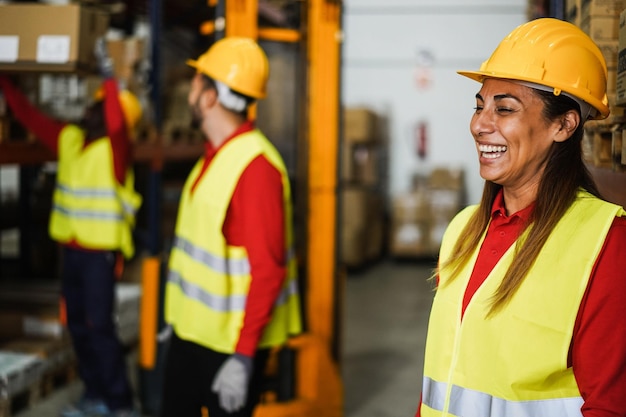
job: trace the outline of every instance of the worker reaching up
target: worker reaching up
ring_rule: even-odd
[[[134,250],[132,232],[135,222],[135,214],[141,203],[141,198],[134,190],[133,173],[130,167],[130,133],[142,114],[140,104],[132,93],[118,90],[117,82],[113,77],[113,66],[103,39],[99,39],[95,49],[101,74],[104,78],[103,88],[95,102],[88,107],[80,124],[65,123],[51,119],[32,105],[6,76],[0,76],[0,87],[15,118],[29,130],[58,157],[58,169],[49,226],[50,236],[61,245],[61,266],[62,294],[65,301],[68,327],[78,361],[78,371],[84,386],[83,396],[77,404],[69,406],[60,413],[63,417],[105,416],[139,416],[133,407],[133,397],[127,374],[123,348],[117,336],[113,316],[117,263],[133,256]]]
[[[199,416],[203,407],[211,417],[230,416],[251,416],[259,400],[263,373],[270,349],[285,343],[288,337],[301,331],[300,311],[293,246],[290,183],[282,158],[276,149],[247,116],[248,106],[256,100],[265,97],[269,66],[267,58],[256,42],[248,38],[228,37],[217,42],[195,61],[187,62],[197,70],[192,80],[188,101],[194,116],[206,137],[205,153],[192,170],[183,188],[169,266],[165,300],[165,318],[173,330],[166,362],[161,417]]]

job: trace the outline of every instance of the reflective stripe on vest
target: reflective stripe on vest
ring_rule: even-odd
[[[582,400],[572,369],[566,365],[576,317],[592,270],[614,218],[624,213],[620,207],[600,200],[582,190],[549,237],[538,257],[514,295],[500,311],[486,319],[492,299],[515,255],[515,244],[505,253],[471,299],[461,320],[463,299],[481,243],[477,247],[469,262],[463,266],[458,276],[452,281],[448,269],[440,270],[439,285],[431,309],[424,361],[424,398],[421,409],[421,417],[442,416],[474,416],[478,417],[539,416],[580,417]],[[476,210],[474,206],[461,211],[450,223],[441,245],[440,262],[445,263],[468,221]],[[505,414],[495,406],[507,410]]]
[[[286,248],[290,248],[292,244],[290,189],[286,170],[278,152],[257,129],[230,140],[217,153],[191,195],[190,188],[200,173],[203,160],[199,161],[191,172],[183,189],[176,228],[176,236],[170,256],[165,302],[165,320],[170,323],[181,338],[223,353],[232,353],[238,340],[244,316],[247,295],[251,280],[250,266],[246,249],[228,245],[222,231],[225,216],[236,186],[243,172],[254,158],[262,154],[281,174],[283,185],[283,198],[285,217],[285,235]],[[276,346],[283,343],[289,334],[301,332],[296,260],[291,248],[284,266],[286,274],[280,294],[275,301],[272,316],[259,342],[260,347]]]
[[[577,416],[582,415],[580,411],[583,401],[581,397],[548,399],[529,401],[509,401],[480,392],[453,385],[450,390],[450,400],[449,413],[456,416],[469,417],[499,416],[514,417],[544,417],[567,416]],[[425,376],[423,380],[422,403],[439,412],[443,412],[446,398],[448,385],[444,382],[437,382]]]
[[[135,222],[135,214],[141,203],[141,196],[134,191],[134,177],[131,169],[127,171],[125,185],[118,184],[114,174],[112,149],[108,138],[101,138],[84,147],[84,134],[76,125],[68,125],[61,132],[59,138],[59,154],[58,171],[49,228],[51,237],[63,244],[75,240],[82,246],[92,249],[109,250],[119,250],[128,258],[135,254],[131,230]]]
[[[226,259],[215,255],[197,246],[193,245],[190,241],[179,236],[176,235],[173,247],[186,253],[189,257],[211,269],[219,273],[233,275],[245,275],[250,273],[250,266],[247,258],[241,259],[234,259],[230,258]]]
[[[130,202],[126,201],[118,196],[115,189],[101,189],[79,188],[73,188],[64,184],[59,183],[56,187],[56,190],[73,198],[80,199],[117,199],[119,202],[124,213],[129,216],[134,216],[137,210],[137,208]],[[122,215],[112,215],[109,213],[103,212],[99,213],[95,211],[93,217],[123,219]],[[55,205],[55,208],[68,212],[82,213],[79,211],[62,207],[59,205]],[[83,215],[88,216],[87,211]]]
[[[241,312],[245,310],[247,295],[238,295],[232,294],[224,296],[219,296],[210,293],[199,286],[184,280],[179,274],[174,271],[170,271],[168,275],[168,283],[179,286],[182,292],[189,298],[196,301],[213,310],[223,312]],[[297,281],[291,279],[288,286],[282,288],[278,298],[274,304],[276,308],[286,303],[290,296],[298,294]]]

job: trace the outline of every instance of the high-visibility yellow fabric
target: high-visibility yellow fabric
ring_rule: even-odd
[[[49,227],[50,236],[55,240],[62,243],[68,243],[74,240],[82,247],[99,250],[120,250],[127,259],[134,255],[134,245],[132,237],[132,229],[135,224],[135,214],[141,203],[141,197],[134,189],[134,176],[131,168],[127,172],[125,184],[119,184],[115,178],[112,149],[108,138],[103,137],[84,147],[84,133],[77,125],[68,125],[61,131],[58,144],[58,171],[53,199],[53,205]]]
[[[203,165],[203,159],[199,160],[190,175],[183,189],[176,228],[176,238],[171,252],[166,290],[165,311],[166,321],[172,325],[179,337],[220,352],[233,353],[238,339],[244,316],[245,303],[251,279],[250,268],[245,248],[228,245],[222,232],[223,223],[235,188],[243,172],[253,159],[262,154],[282,174],[285,217],[287,273],[281,295],[275,304],[271,320],[264,331],[259,347],[268,347],[280,345],[291,335],[301,332],[300,310],[296,276],[297,269],[295,257],[287,255],[293,243],[291,219],[291,194],[287,172],[281,157],[272,144],[257,129],[230,140],[217,153],[191,195],[190,190]]]
[[[425,390],[421,412],[422,417],[471,415],[478,417],[512,415],[527,416],[579,416],[582,400],[571,368],[567,367],[568,352],[579,307],[593,267],[614,218],[624,213],[621,207],[600,200],[581,190],[575,202],[558,224],[519,289],[501,311],[487,318],[492,299],[515,255],[515,244],[508,250],[470,301],[461,320],[463,298],[478,252],[478,248],[459,276],[450,282],[449,270],[440,271],[439,284],[431,312],[425,355],[424,378]],[[440,262],[445,262],[451,254],[451,250],[477,206],[472,206],[459,213],[447,228],[441,247]]]

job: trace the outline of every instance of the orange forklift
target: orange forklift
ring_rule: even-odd
[[[294,191],[296,246],[299,262],[304,324],[304,333],[294,338],[283,348],[276,352],[268,367],[268,386],[262,402],[255,411],[255,417],[339,417],[343,415],[343,388],[339,369],[342,302],[345,276],[337,262],[337,169],[340,138],[340,62],[342,2],[338,0],[294,0],[281,2],[257,0],[207,0],[207,7],[214,8],[215,19],[203,23],[199,29],[201,35],[219,39],[226,36],[244,36],[257,39],[268,55],[271,71],[278,73],[270,78],[268,99],[256,104],[257,125],[272,138],[278,138],[275,145],[285,158]],[[139,342],[140,394],[145,409],[154,408],[155,395],[158,390],[159,367],[163,347],[157,338],[163,320],[159,319],[162,300],[164,262],[156,249],[153,255],[144,259],[142,265],[142,281],[141,322]],[[286,19],[278,3],[291,8],[290,18]]]

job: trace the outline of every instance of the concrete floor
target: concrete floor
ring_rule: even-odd
[[[346,288],[346,299],[343,308],[344,319],[343,354],[341,367],[345,392],[345,417],[410,417],[414,416],[420,393],[426,328],[433,292],[427,279],[434,265],[434,261],[428,260],[421,262],[400,262],[390,260],[381,262],[362,270],[349,273]],[[12,417],[56,417],[63,405],[78,398],[82,388],[81,382],[74,382],[58,390],[32,407],[17,413]]]
[[[345,313],[345,327],[342,369],[345,392],[345,417],[414,417],[421,390],[423,359],[427,323],[433,295],[432,286],[428,279],[435,265],[434,261],[414,262],[399,262],[387,261],[378,264],[360,273],[350,273],[347,285]]]

